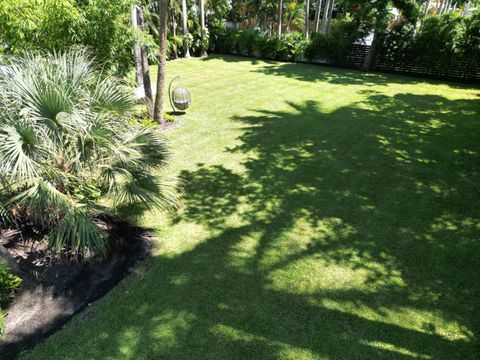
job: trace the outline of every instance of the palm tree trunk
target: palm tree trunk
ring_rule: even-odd
[[[142,68],[143,84],[145,96],[145,101],[148,112],[150,118],[153,118],[154,114],[154,107],[152,90],[148,58],[146,51],[142,51]]]
[[[178,59],[178,52],[176,40],[176,30],[177,26],[176,19],[176,8],[174,7],[172,15],[172,32],[174,39],[173,50],[175,59]]]
[[[142,65],[142,54],[141,48],[138,42],[134,42],[133,45],[133,52],[135,64],[136,74],[136,82],[139,87],[143,86]],[[138,26],[137,13],[137,7],[135,4],[132,6],[131,21],[132,26],[135,30]]]
[[[427,0],[426,5],[426,7],[424,11],[424,16],[427,16],[428,15],[429,7],[430,9],[431,0]]]
[[[362,66],[362,70],[367,71],[369,71],[372,65],[374,58],[376,50],[376,45],[378,36],[377,35],[377,29],[375,28],[373,37],[372,42],[369,49],[366,57],[364,62]]]
[[[280,37],[282,33],[282,26],[283,8],[283,0],[279,0],[278,20],[278,28],[277,33],[278,37]]]
[[[201,33],[201,56],[203,57],[207,56],[207,53],[205,47],[205,40],[206,30],[205,21],[205,17],[204,0],[200,0],[200,13]]]
[[[443,11],[444,5],[445,0],[441,0],[441,1],[437,10],[437,15],[441,15]]]
[[[151,82],[149,67],[148,55],[145,49],[141,49],[141,62],[142,80],[144,91],[145,96],[144,98],[148,113],[150,118],[153,118],[154,114],[154,107]],[[138,21],[140,28],[144,31],[146,31],[146,26],[145,24],[143,10],[140,8],[138,8]]]
[[[184,45],[184,49],[185,57],[188,58],[190,57],[189,47],[189,43],[187,37],[186,37],[188,33],[188,22],[187,9],[186,0],[182,0],[182,9],[183,25]]]
[[[324,0],[317,0],[316,8],[314,18],[314,32],[318,32],[319,28],[320,18],[321,9],[323,1]]]
[[[332,1],[331,0],[327,0],[325,4],[324,9],[322,23],[322,27],[321,31],[322,33],[326,33],[327,32],[328,16],[329,12],[329,8],[331,4]]]
[[[157,87],[154,111],[154,120],[164,125],[165,121],[163,114],[164,108],[164,100],[165,96],[164,92],[166,77],[166,64],[167,42],[168,7],[168,0],[158,0],[159,8],[159,44],[158,67]]]
[[[309,32],[310,14],[309,12],[310,8],[310,2],[309,0],[305,0],[304,7],[304,17],[305,15],[304,30],[305,37],[307,40],[309,36]]]
[[[447,12],[451,11],[450,10],[451,5],[452,1],[453,0],[448,0],[447,3],[445,10]]]
[[[325,27],[325,33],[327,33],[329,29],[330,23],[332,18],[333,10],[335,2],[335,0],[330,0],[329,7],[328,15],[326,20]]]

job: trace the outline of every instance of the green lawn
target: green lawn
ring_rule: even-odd
[[[192,91],[193,106],[181,119],[182,125],[168,132],[173,155],[169,174],[183,178],[184,207],[177,215],[146,214],[139,222],[157,233],[159,250],[142,267],[103,299],[95,303],[22,359],[306,359],[479,359],[480,347],[480,88],[405,77],[366,73],[308,65],[266,62],[233,57],[215,57],[168,63],[169,76],[180,75]]]

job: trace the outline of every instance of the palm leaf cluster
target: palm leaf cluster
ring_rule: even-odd
[[[136,127],[129,122],[135,104],[130,90],[114,77],[108,76],[95,66],[88,54],[80,50],[72,50],[64,53],[44,54],[28,54],[19,58],[9,59],[8,70],[0,74],[0,192],[0,225],[17,217],[23,218],[47,231],[50,248],[80,255],[93,252],[104,253],[107,249],[106,235],[94,220],[101,214],[107,213],[114,214],[120,207],[139,203],[152,207],[162,207],[171,205],[174,199],[164,188],[156,175],[167,159],[167,151],[164,141],[155,130]]]

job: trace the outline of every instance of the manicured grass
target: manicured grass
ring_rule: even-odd
[[[371,74],[300,64],[270,63],[234,57],[215,57],[168,63],[169,76],[182,75],[183,83],[191,88],[194,104],[181,119],[183,125],[168,132],[173,154],[170,174],[183,177],[184,209],[171,217],[148,213],[139,221],[158,235],[158,253],[106,297],[94,304],[22,359],[348,359],[478,359],[480,355],[480,170],[480,89],[406,77]]]

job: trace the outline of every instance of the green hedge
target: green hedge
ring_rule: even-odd
[[[426,17],[416,30],[410,22],[398,23],[384,33],[378,35],[377,58],[383,65],[395,67],[399,63],[403,69],[423,67],[428,68],[434,63],[436,68],[446,73],[450,71],[455,64],[461,64],[462,69],[456,73],[473,71],[480,66],[480,11],[465,17],[453,13],[449,13],[439,16]],[[214,29],[211,36],[210,51],[214,53],[236,54],[254,56],[276,60],[294,61],[301,58],[312,60],[323,60],[332,65],[347,65],[348,56],[351,50],[352,44],[357,43],[366,35],[361,24],[354,18],[346,17],[342,19],[334,19],[327,34],[314,33],[307,41],[301,33],[284,34],[280,37],[268,35],[252,29],[239,30],[231,29]]]
[[[330,31],[326,34],[314,33],[308,41],[301,32],[293,32],[284,34],[280,37],[276,36],[270,36],[257,30],[249,29],[213,29],[211,35],[210,52],[217,53],[235,54],[253,56],[274,60],[295,61],[299,59],[325,59],[334,64],[341,63],[348,53],[350,45],[363,36],[358,22],[352,18],[347,17],[342,19],[336,19],[331,22]]]
[[[454,64],[464,64],[467,73],[470,68],[480,66],[480,11],[469,16],[463,17],[452,13],[426,18],[416,32],[412,25],[407,23],[399,23],[384,35],[379,50],[379,57],[383,63],[400,64],[408,64],[413,67],[431,67],[432,63],[448,72]]]
[[[236,54],[261,57],[272,60],[279,60],[294,61],[303,55],[308,42],[303,38],[303,34],[295,32],[285,34],[281,37],[269,36],[256,30],[248,29],[241,30],[229,29],[215,29],[211,31],[210,44],[210,52],[217,53]]]

